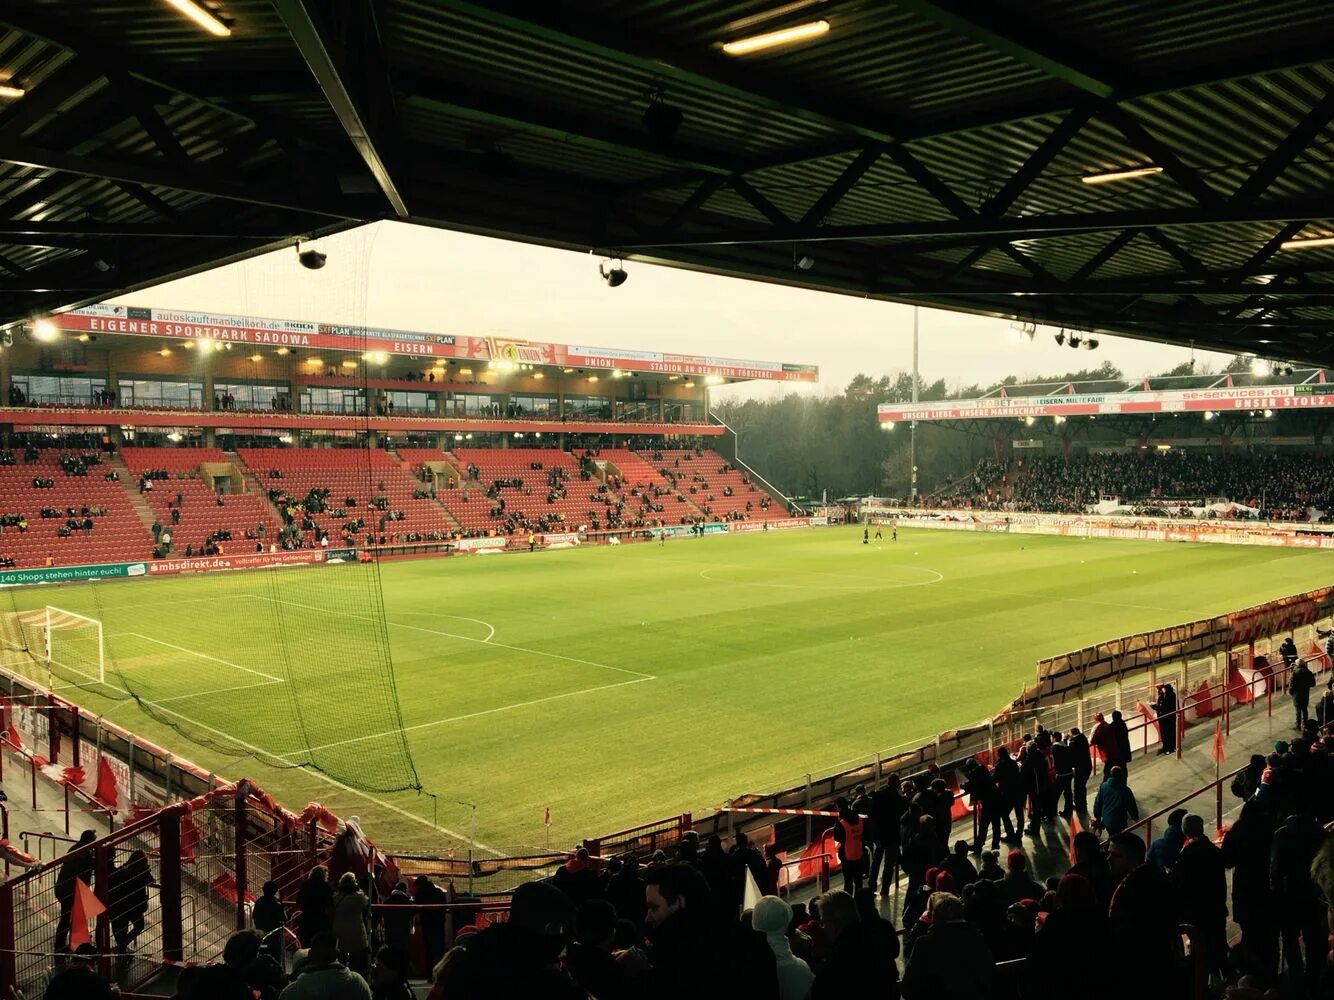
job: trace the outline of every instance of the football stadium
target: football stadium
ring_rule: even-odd
[[[1334,990],[1334,355],[1327,147],[1334,114],[1334,12],[1315,2],[966,4],[955,0],[529,4],[464,0],[126,0],[92,5],[13,0],[0,16],[0,992],[21,997],[359,998],[968,997],[1320,998]]]

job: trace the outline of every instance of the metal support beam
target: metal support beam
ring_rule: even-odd
[[[921,187],[934,197],[943,207],[958,219],[962,220],[974,218],[977,213],[930,170],[911,152],[905,147],[899,144],[892,144],[886,148],[886,152],[895,163]]]
[[[728,179],[729,185],[759,212],[767,218],[776,227],[784,227],[791,226],[791,220],[743,178],[739,176],[735,176]]]
[[[1093,69],[1088,58],[1072,61],[1070,41],[1044,38],[1034,26],[1021,24],[1011,12],[1004,12],[986,3],[959,3],[954,0],[895,0],[897,6],[908,9],[922,18],[998,52],[1064,83],[1102,98],[1110,97],[1119,89],[1107,71]]]
[[[1232,222],[1275,223],[1332,217],[1329,201],[1294,202],[1265,202],[1250,206],[1218,204],[1206,209],[1169,207],[1116,212],[1066,213],[993,219],[978,217],[950,220],[932,220],[845,226],[809,227],[794,226],[757,230],[752,228],[723,231],[659,245],[691,246],[801,242],[828,242],[874,240],[940,240],[912,247],[917,252],[961,245],[974,246],[980,237],[1003,236],[1028,240],[1132,228],[1207,225]]]
[[[169,166],[187,173],[193,171],[196,165],[159,113],[143,84],[132,78],[122,69],[113,69],[108,74],[108,78],[120,99],[130,108]]]
[[[707,178],[701,183],[685,202],[678,207],[659,230],[661,234],[669,235],[675,232],[723,186],[725,178],[718,176]]]
[[[1111,239],[1098,251],[1087,260],[1070,278],[1070,282],[1079,282],[1090,277],[1100,268],[1108,262],[1138,235],[1139,230],[1133,229],[1125,229]]]
[[[1248,203],[1262,196],[1279,176],[1306,150],[1334,116],[1334,92],[1330,92],[1310,110],[1242,184],[1233,195],[1233,200],[1243,204]]]
[[[1194,169],[1188,166],[1164,143],[1124,108],[1110,103],[1103,103],[1098,111],[1098,115],[1121,132],[1130,143],[1147,156],[1202,206],[1208,207],[1218,205],[1223,199]]]
[[[80,156],[12,141],[0,142],[0,161],[45,170],[184,191],[206,196],[287,209],[336,218],[365,220],[365,213],[359,213],[350,205],[326,205],[310,202],[300,193],[287,194],[253,185],[241,185],[222,180],[202,178],[197,173],[187,177],[178,173],[153,167],[93,157]]]
[[[877,162],[881,154],[881,147],[868,147],[849,163],[841,174],[805,213],[798,224],[804,226],[819,226],[848,193]]]
[[[379,42],[368,0],[350,0],[338,5],[358,22],[353,30],[359,37],[354,40],[361,47],[355,55],[332,37],[330,28],[308,0],[275,0],[275,5],[299,51],[314,75],[345,132],[398,216],[406,219],[410,214],[391,170],[392,155],[385,146],[391,141],[393,106],[386,77],[379,76],[383,66],[377,57]],[[374,67],[359,86],[352,77],[350,62],[355,57],[364,69]]]

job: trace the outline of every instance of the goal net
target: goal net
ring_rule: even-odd
[[[30,647],[34,657],[43,662],[48,672],[48,687],[55,688],[59,682],[78,685],[93,683],[105,684],[105,653],[102,621],[49,605],[41,611],[30,613],[38,617],[39,641]]]

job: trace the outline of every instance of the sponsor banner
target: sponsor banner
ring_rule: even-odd
[[[300,550],[174,559],[168,558],[147,563],[148,575],[153,576],[182,573],[261,568],[292,565],[310,565],[324,562],[326,553],[320,549],[305,549]]]
[[[729,522],[729,530],[734,533],[741,532],[741,533],[763,531],[766,525],[771,529],[785,529],[809,527],[816,523],[816,519],[810,518],[791,518],[766,522],[758,521]],[[819,523],[826,523],[822,519]]]
[[[1113,414],[1334,408],[1334,384],[1312,384],[1176,390],[1157,390],[1095,394],[1061,394],[1049,396],[999,397],[914,403],[881,404],[878,408],[878,421],[986,419]]]
[[[543,547],[554,547],[559,546],[566,547],[580,544],[580,536],[576,533],[550,533],[541,536]]]
[[[75,566],[66,566],[43,568],[0,570],[0,586],[7,586],[43,583],[59,583],[144,575],[145,567],[143,563],[118,563]]]
[[[324,562],[350,562],[359,560],[359,554],[356,549],[344,548],[331,548],[325,551]]]
[[[878,513],[897,515],[905,525],[937,530],[982,531],[1007,531],[1018,534],[1161,541],[1190,542],[1334,550],[1334,532],[1314,530],[1309,526],[1271,522],[1223,522],[1212,520],[1090,517],[1075,515],[1022,514],[978,516],[966,511],[943,512],[902,509],[886,509]]]
[[[1045,441],[1034,439],[1017,439],[1012,441],[1013,448],[1018,449],[1041,449],[1045,447]]]
[[[510,540],[505,536],[490,537],[470,538],[460,539],[452,543],[457,551],[477,551],[485,549],[507,548]]]
[[[650,529],[650,533],[654,538],[665,532],[669,538],[684,537],[692,537],[696,535],[695,526],[691,525],[668,525]],[[702,525],[704,535],[722,534],[729,532],[729,524],[720,522],[709,522]]]
[[[391,354],[474,361],[621,370],[653,374],[818,382],[818,366],[585,346],[569,346],[513,338],[462,336],[315,322],[101,304],[68,312],[53,318],[62,329],[73,333],[108,334],[213,341],[226,344],[379,352]]]

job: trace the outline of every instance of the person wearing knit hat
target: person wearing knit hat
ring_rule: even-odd
[[[1014,849],[1007,856],[1007,874],[1001,885],[1002,897],[1011,904],[1027,899],[1037,900],[1043,896],[1045,889],[1031,877],[1028,870],[1029,860],[1022,850]]]
[[[788,903],[776,896],[765,896],[756,903],[752,915],[752,926],[755,931],[764,935],[765,940],[774,955],[778,974],[779,1000],[804,1000],[810,993],[814,975],[806,961],[793,955],[788,937],[788,930],[792,915],[792,910]]]

